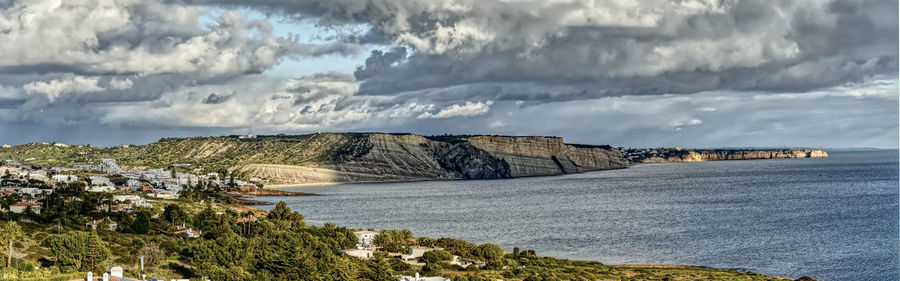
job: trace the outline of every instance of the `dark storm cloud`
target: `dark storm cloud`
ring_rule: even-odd
[[[228,101],[234,94],[225,95],[221,95],[216,93],[211,93],[201,102],[204,104],[219,104]]]
[[[372,31],[397,45],[411,48],[412,54],[405,63],[397,63],[394,50],[385,53],[374,52],[356,74],[363,81],[360,93],[378,95],[459,86],[472,86],[471,96],[483,96],[483,85],[490,84],[502,88],[515,88],[515,83],[529,83],[530,87],[546,88],[522,99],[560,99],[672,93],[689,93],[716,90],[806,91],[865,80],[877,75],[895,75],[897,67],[897,1],[647,1],[623,3],[611,1],[474,1],[356,0],[250,1],[199,1],[208,4],[244,5],[278,13],[318,19],[324,26],[339,26],[364,23],[372,26]],[[567,85],[569,90],[564,93],[556,92]]]
[[[402,47],[396,47],[384,53],[380,50],[373,50],[370,56],[366,60],[364,65],[358,67],[354,73],[355,78],[358,80],[364,80],[377,75],[381,72],[389,70],[393,65],[401,62],[406,58],[407,54],[406,48]]]

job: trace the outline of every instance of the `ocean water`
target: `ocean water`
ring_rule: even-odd
[[[332,222],[353,228],[408,228],[417,236],[452,237],[479,243],[497,243],[509,252],[514,247],[537,250],[538,255],[597,261],[612,264],[671,264],[731,268],[796,278],[806,275],[821,280],[900,280],[898,250],[898,154],[896,150],[832,152],[830,158],[727,161],[638,165],[625,169],[560,176],[501,180],[441,181],[363,184],[285,188],[322,194],[314,197],[264,197],[264,201],[284,201],[313,224]],[[267,210],[273,206],[257,206]]]

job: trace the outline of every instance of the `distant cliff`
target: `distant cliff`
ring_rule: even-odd
[[[65,167],[77,164],[98,164],[101,158],[115,158],[119,164],[129,168],[168,168],[177,163],[191,164],[190,169],[199,169],[205,173],[226,169],[242,172],[245,178],[255,177],[272,180],[284,184],[445,179],[497,179],[527,176],[556,175],[606,169],[625,168],[628,164],[619,151],[607,146],[566,145],[559,137],[456,136],[425,137],[411,134],[353,133],[327,133],[292,136],[218,137],[169,138],[145,145],[129,145],[107,148],[72,145],[63,146],[50,143],[34,143],[0,149],[0,160],[13,159],[28,165],[57,166]]]
[[[562,138],[550,137],[461,136],[443,137],[430,139],[422,136],[409,134],[366,134],[350,141],[344,148],[344,153],[332,166],[315,168],[264,164],[251,164],[242,166],[238,169],[258,176],[275,179],[283,183],[350,182],[443,179],[497,179],[528,176],[557,175],[598,170],[625,168],[628,164],[619,151],[609,147],[593,146],[578,146],[563,143]]]
[[[632,163],[684,162],[705,161],[730,160],[774,159],[785,158],[809,158],[828,157],[827,153],[821,150],[801,149],[726,149],[704,150],[689,150],[677,148],[654,148],[652,149],[633,149],[624,151],[624,157]]]
[[[357,133],[326,133],[322,134],[241,137],[235,136],[180,138],[167,138],[145,145],[126,145],[108,148],[74,145],[56,145],[52,143],[36,143],[0,148],[0,160],[12,159],[24,164],[52,167],[69,167],[75,164],[98,164],[101,158],[114,158],[125,168],[171,168],[175,163],[191,164],[190,169],[199,169],[203,173],[227,170],[240,172],[243,178],[257,177],[283,184],[300,184],[447,179],[499,179],[516,177],[558,175],[590,171],[625,168],[631,163],[676,162],[724,160],[826,157],[827,153],[817,150],[793,149],[689,150],[675,148],[635,149],[621,150],[606,146],[566,144],[560,137],[512,136],[486,136],[482,135],[425,137],[411,134]]]

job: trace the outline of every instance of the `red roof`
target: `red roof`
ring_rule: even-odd
[[[40,206],[39,204],[27,202],[18,202],[18,203],[11,205],[14,206]]]

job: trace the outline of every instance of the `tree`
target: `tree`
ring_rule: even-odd
[[[436,241],[438,246],[444,249],[452,254],[464,257],[471,257],[473,249],[475,248],[475,244],[462,240],[455,239],[449,238],[441,238]]]
[[[410,245],[415,242],[412,237],[412,233],[406,229],[401,230],[399,229],[395,229],[391,230],[384,230],[378,234],[374,237],[373,242],[375,245],[380,246],[387,251],[392,252],[402,252],[407,245]]]
[[[290,228],[294,226],[305,226],[304,217],[300,214],[296,212],[292,212],[286,205],[283,201],[278,202],[275,208],[268,213],[267,218],[271,220],[274,220],[281,224],[286,228]]]
[[[89,268],[90,270],[94,270],[98,269],[98,266],[109,257],[110,251],[103,242],[97,234],[96,231],[92,231],[88,236],[86,245],[87,247],[85,254],[85,258],[89,263],[90,267]]]
[[[478,257],[486,261],[494,261],[499,260],[504,257],[504,252],[502,248],[495,244],[483,244],[476,247],[472,252],[473,256]]]
[[[151,267],[156,265],[164,260],[165,260],[165,255],[159,247],[155,245],[146,245],[137,252],[137,256],[144,256],[144,263],[147,267]]]
[[[136,218],[132,225],[132,231],[137,234],[145,234],[149,232],[150,226],[150,216],[147,212],[141,211],[136,216]]]
[[[8,246],[8,250],[6,267],[8,268],[11,262],[13,250],[13,241],[20,239],[24,235],[20,227],[17,223],[12,221],[7,221],[0,229],[0,236]]]
[[[442,250],[435,250],[431,251],[423,253],[422,259],[427,263],[435,263],[435,264],[449,261],[453,259],[453,255],[446,251]]]
[[[184,222],[187,218],[188,214],[180,205],[176,204],[171,204],[166,206],[163,214],[163,218],[167,221],[173,224],[173,225],[178,224],[179,221]]]
[[[439,264],[433,263],[427,263],[422,269],[423,273],[427,276],[430,275],[434,276],[441,275],[442,273],[442,268]]]
[[[203,211],[202,211],[194,216],[194,226],[201,230],[204,238],[211,239],[224,236],[233,233],[229,220],[234,219],[227,213],[220,215],[215,212],[209,204]]]
[[[42,245],[49,248],[59,267],[85,271],[92,271],[97,269],[110,256],[110,251],[105,244],[95,232],[88,233],[79,231],[73,231],[65,234],[55,235],[45,239]]]
[[[392,281],[397,280],[396,276],[392,272],[389,262],[387,259],[380,255],[376,255],[369,264],[364,273],[365,277],[373,281]]]

